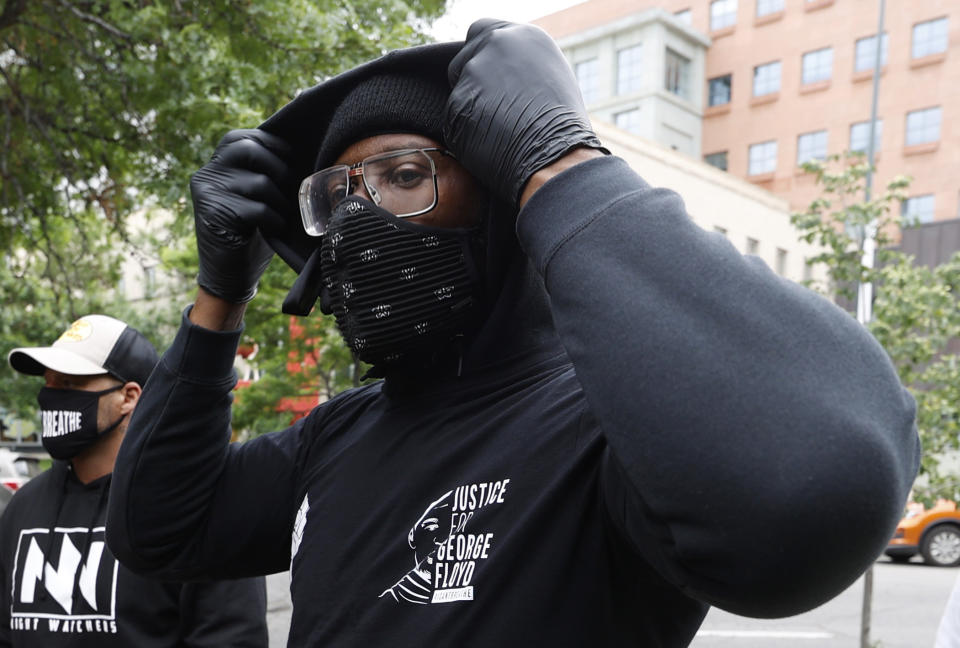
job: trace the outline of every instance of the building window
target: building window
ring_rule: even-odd
[[[910,146],[938,141],[940,137],[941,115],[941,107],[935,107],[926,109],[909,112],[906,118],[906,146]]]
[[[757,18],[770,14],[782,11],[784,10],[784,0],[757,0],[756,11]]]
[[[622,49],[618,51],[617,83],[617,94],[622,95],[634,93],[641,89],[642,75],[642,45],[639,44],[634,46]]]
[[[797,165],[800,165],[807,161],[816,159],[821,160],[826,158],[827,152],[827,130],[823,130],[814,132],[802,134],[798,136],[797,145]]]
[[[710,30],[716,30],[735,25],[736,21],[737,5],[737,0],[713,0],[710,5]]]
[[[748,237],[746,241],[746,253],[750,255],[757,255],[759,251],[759,240],[749,237]]]
[[[782,276],[786,276],[787,260],[788,254],[787,250],[780,248],[776,248],[776,273]]]
[[[750,145],[749,150],[748,175],[756,175],[768,173],[775,171],[777,159],[777,142],[774,140],[761,143]]]
[[[614,114],[614,122],[617,127],[625,131],[635,134],[641,134],[642,127],[641,124],[641,110],[637,108]]]
[[[732,75],[728,74],[723,76],[713,78],[708,81],[708,106],[724,105],[730,103],[731,99],[731,87]]]
[[[802,58],[802,84],[808,84],[831,79],[832,75],[833,56],[833,52],[832,48],[828,47],[804,54]]]
[[[719,234],[723,235],[725,238],[728,234],[728,230],[725,228],[721,226],[714,226],[714,231]]]
[[[669,92],[686,99],[690,99],[690,60],[667,48],[665,55],[665,89]]]
[[[855,71],[871,70],[875,68],[876,46],[876,35],[858,39],[855,44]],[[881,65],[886,65],[888,56],[888,52],[889,38],[887,33],[884,33],[881,42]]]
[[[934,194],[927,194],[906,199],[902,204],[901,212],[904,219],[908,225],[928,223],[932,222],[934,218]]]
[[[676,12],[674,15],[679,21],[687,25],[692,25],[692,14],[690,9],[686,9]]]
[[[143,267],[143,273],[144,277],[143,281],[144,289],[144,297],[149,299],[155,295],[156,289],[156,268],[152,265],[147,267]]]
[[[753,92],[754,97],[779,92],[780,88],[781,70],[781,63],[778,61],[761,65],[754,67]]]
[[[704,156],[704,161],[708,164],[724,171],[728,171],[727,151],[723,151],[710,154]]]
[[[585,105],[591,103],[597,100],[600,94],[600,72],[598,59],[594,58],[577,63],[575,67],[575,73]]]
[[[947,17],[923,22],[913,25],[912,44],[912,58],[919,58],[947,51],[948,44],[948,28]]]
[[[849,150],[852,151],[860,151],[866,153],[868,148],[870,125],[870,120],[851,124]],[[876,122],[874,138],[874,151],[879,151],[881,148],[883,121],[879,118]]]

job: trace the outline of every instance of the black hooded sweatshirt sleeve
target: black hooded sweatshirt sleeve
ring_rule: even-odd
[[[919,462],[913,403],[883,350],[854,319],[820,296],[775,275],[759,260],[741,256],[723,237],[704,232],[690,220],[678,195],[650,187],[619,158],[606,157],[578,165],[551,180],[535,194],[517,218],[520,245],[540,272],[559,338],[575,372],[576,396],[561,398],[549,413],[584,402],[582,417],[602,436],[601,497],[609,524],[675,592],[741,614],[759,616],[791,615],[822,603],[853,582],[883,548],[896,523]],[[315,435],[323,436],[327,448],[310,479],[330,482],[351,446],[346,430],[379,406],[377,386],[346,393],[289,429],[239,446],[228,444],[233,359],[240,332],[214,333],[185,321],[148,383],[123,445],[111,495],[108,540],[115,554],[132,568],[166,578],[238,576],[284,569],[300,540],[296,509],[308,505],[300,484]],[[486,419],[523,418],[519,429],[536,427],[541,410],[492,407]],[[371,521],[362,519],[360,503],[352,503],[349,526],[368,532],[348,540],[371,542]],[[440,433],[456,425],[436,401],[419,411],[437,419]],[[423,428],[403,418],[409,407],[391,417],[391,424],[415,436]],[[311,515],[337,503],[310,501]],[[341,577],[331,570],[313,584]],[[528,386],[507,387],[501,399]]]

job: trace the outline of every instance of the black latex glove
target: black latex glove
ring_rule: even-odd
[[[450,63],[448,74],[452,89],[445,113],[444,136],[447,146],[473,175],[493,190],[497,196],[515,206],[529,177],[578,146],[603,148],[592,130],[576,80],[568,63],[554,41],[539,27],[483,18],[470,26],[464,47]]]
[[[288,153],[288,146],[284,140],[258,129],[232,130],[223,137],[210,161],[193,175],[190,183],[193,200],[199,260],[198,284],[211,294],[234,303],[243,303],[252,299],[256,292],[258,281],[273,255],[260,233],[282,231],[285,222],[280,214],[286,211],[288,202],[280,188],[289,184],[288,169],[282,158]]]

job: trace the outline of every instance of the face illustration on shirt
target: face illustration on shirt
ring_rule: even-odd
[[[408,535],[408,543],[415,552],[415,558],[417,569],[428,569],[428,565],[433,563],[433,556],[441,544],[447,540],[450,534],[450,498],[452,490],[430,505],[413,526]]]

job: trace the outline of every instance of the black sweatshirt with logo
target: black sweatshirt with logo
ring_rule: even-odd
[[[119,563],[105,543],[104,531],[110,474],[85,485],[77,480],[68,463],[56,461],[51,468],[24,485],[11,500],[0,521],[0,646],[56,648],[62,647],[127,648],[217,647],[263,648],[267,645],[265,584],[263,578],[197,583],[161,582],[135,574]]]
[[[487,321],[466,349],[457,373],[403,376],[341,394],[289,428],[241,445],[229,445],[233,357],[241,332],[212,332],[186,320],[148,383],[123,447],[110,503],[109,545],[130,569],[165,578],[240,576],[292,569],[292,646],[684,646],[692,639],[709,605],[760,618],[794,614],[821,604],[851,584],[883,549],[895,526],[919,463],[913,402],[882,349],[852,317],[813,292],[776,276],[760,260],[740,255],[726,239],[695,226],[675,193],[650,187],[620,159],[607,157],[580,164],[546,183],[520,212],[498,270],[501,281]]]

